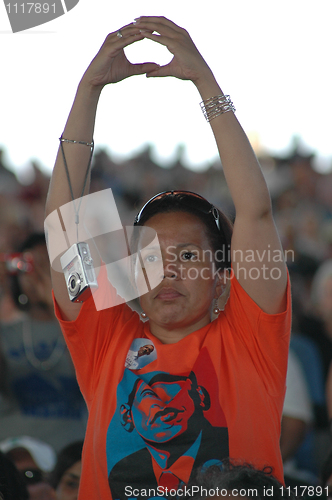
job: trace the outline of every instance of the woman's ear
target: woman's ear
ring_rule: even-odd
[[[219,270],[216,275],[215,292],[214,299],[218,300],[219,298],[223,293],[226,286],[225,277],[226,277],[225,272],[225,270]]]
[[[215,298],[218,306],[220,310],[223,310],[228,299],[230,291],[230,274],[228,269],[224,269],[218,271],[216,279]]]

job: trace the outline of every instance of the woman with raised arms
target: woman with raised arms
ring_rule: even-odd
[[[203,109],[215,137],[227,182],[236,210],[236,216],[233,228],[225,215],[198,194],[171,190],[153,197],[136,216],[134,226],[156,230],[159,249],[147,248],[143,230],[136,243],[141,256],[135,267],[134,279],[139,292],[146,276],[162,262],[162,272],[154,287],[140,296],[141,316],[125,303],[96,310],[95,301],[115,294],[103,265],[98,276],[99,289],[81,304],[69,300],[63,274],[52,269],[52,274],[56,311],[74,362],[79,383],[89,409],[89,418],[83,453],[83,464],[79,500],[168,496],[171,489],[181,491],[194,476],[196,469],[218,463],[226,457],[252,464],[257,467],[272,466],[276,477],[283,482],[282,462],[279,448],[280,422],[284,397],[290,327],[290,292],[284,260],[269,258],[282,250],[272,215],[270,196],[258,162],[247,138],[234,113],[234,107],[229,97],[224,95],[213,74],[186,31],[164,17],[142,17],[108,36],[82,78],[63,135],[50,186],[46,209],[48,215],[71,200],[88,193],[88,181],[84,190],[86,167],[89,162],[98,99],[105,85],[112,93],[112,85],[134,75],[145,74],[149,77],[172,77],[193,82],[203,101]],[[126,59],[124,48],[145,38],[166,46],[175,57],[163,67],[153,63],[132,64]],[[218,309],[218,300],[230,280],[229,297],[223,310]],[[214,257],[230,247],[230,261]],[[72,182],[72,194],[68,185],[65,162]],[[51,245],[53,228],[46,224]],[[124,106],[128,105],[125,121],[132,107],[124,98]],[[245,258],[249,253],[257,258]]]

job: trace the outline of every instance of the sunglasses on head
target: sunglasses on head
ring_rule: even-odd
[[[38,469],[26,469],[21,471],[20,472],[23,477],[26,484],[26,485],[30,485],[42,482],[44,479],[44,475],[42,471]]]
[[[220,219],[219,212],[216,207],[204,198],[198,194],[188,191],[177,191],[174,190],[170,191],[165,191],[158,194],[153,197],[144,205],[140,211],[136,216],[134,221],[134,225],[138,225],[146,210],[154,203],[162,200],[167,197],[174,197],[180,203],[184,206],[192,209],[197,210],[205,214],[210,214],[212,215],[218,229],[220,232]]]

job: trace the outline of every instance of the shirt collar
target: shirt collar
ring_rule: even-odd
[[[172,466],[166,469],[161,467],[158,463],[158,453],[154,450],[149,447],[148,448],[151,454],[154,473],[158,484],[159,485],[160,478],[162,473],[167,472],[171,472],[181,480],[184,484],[188,483],[197,454],[201,443],[202,430],[199,435],[195,441],[189,449],[172,464]]]

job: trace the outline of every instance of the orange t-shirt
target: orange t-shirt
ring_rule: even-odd
[[[257,467],[272,466],[274,475],[283,482],[282,460],[279,447],[280,425],[285,389],[291,317],[290,294],[289,286],[286,312],[270,315],[263,312],[233,277],[231,284],[230,296],[223,312],[211,323],[174,344],[163,344],[149,332],[149,322],[143,323],[138,315],[125,304],[97,311],[92,297],[83,304],[78,318],[72,322],[63,321],[57,305],[56,311],[76,369],[77,379],[89,410],[89,416],[83,454],[83,465],[79,500],[162,497],[166,484],[181,487],[193,478],[196,467],[206,467],[228,456],[252,464]],[[106,271],[100,273],[99,299],[107,303],[106,282]],[[150,495],[145,489],[151,488]]]

